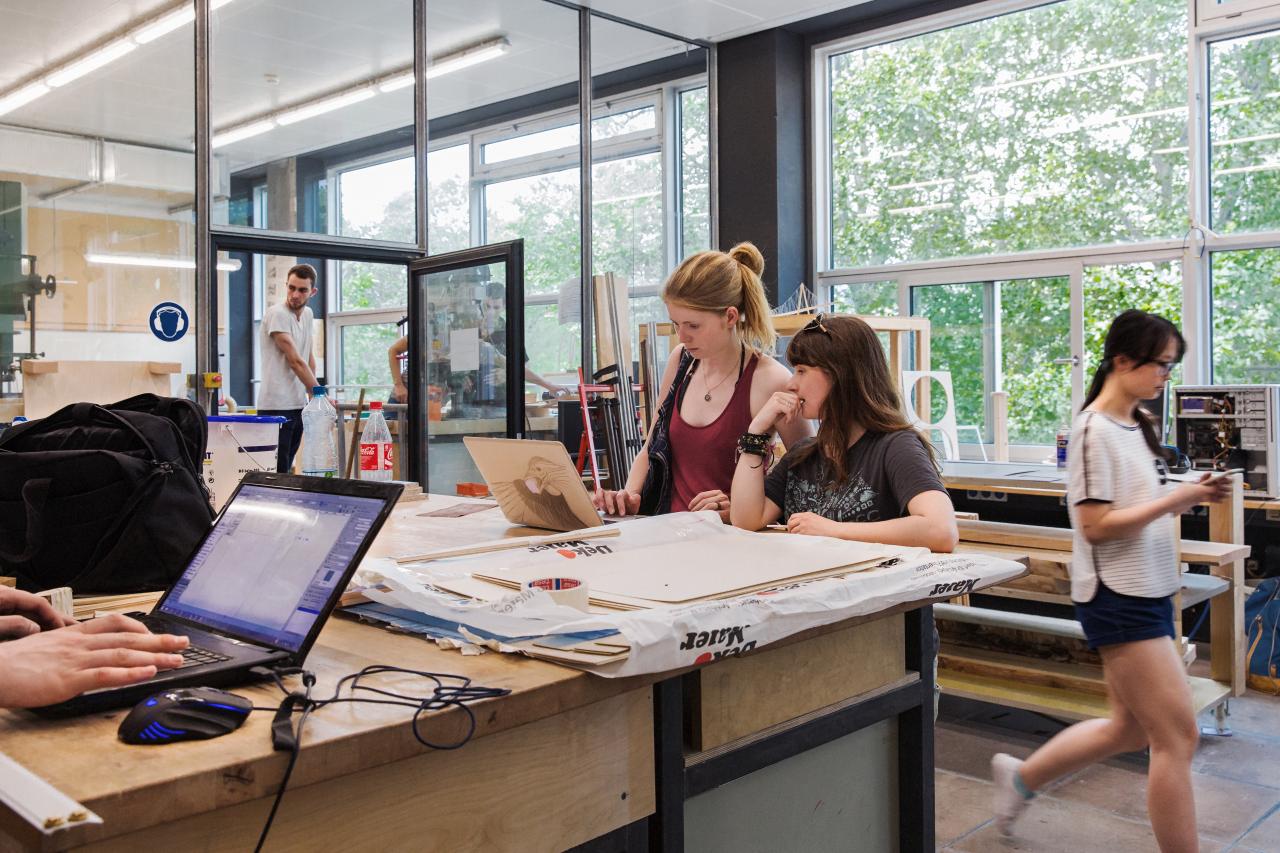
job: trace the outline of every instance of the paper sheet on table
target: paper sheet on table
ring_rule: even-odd
[[[464,328],[450,330],[450,371],[455,372],[478,370],[480,365],[479,353],[480,349],[479,328]]]

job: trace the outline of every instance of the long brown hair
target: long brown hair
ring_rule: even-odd
[[[765,264],[763,256],[754,243],[742,242],[726,252],[712,250],[698,253],[686,258],[667,280],[661,294],[663,301],[696,310],[720,313],[731,307],[737,308],[739,313],[738,329],[745,344],[757,352],[770,353],[776,342],[776,334],[773,328],[770,309],[761,279]]]
[[[792,338],[787,349],[787,358],[791,365],[821,368],[833,384],[822,406],[817,441],[796,450],[793,465],[802,462],[816,450],[832,465],[836,475],[835,484],[842,484],[851,473],[846,469],[846,455],[853,426],[860,425],[869,433],[888,433],[912,429],[936,465],[935,453],[928,440],[906,420],[896,383],[891,378],[879,337],[865,322],[855,316],[820,315]]]
[[[1101,393],[1108,377],[1114,370],[1116,357],[1123,355],[1132,361],[1136,367],[1155,362],[1171,341],[1176,343],[1176,361],[1180,362],[1185,354],[1185,340],[1175,325],[1164,317],[1135,309],[1130,309],[1123,312],[1112,321],[1104,341],[1103,358],[1096,369],[1081,409],[1087,408]],[[1160,437],[1152,417],[1136,404],[1132,416],[1139,426],[1144,439],[1153,453],[1159,457],[1163,456]],[[1167,399],[1165,405],[1171,405]]]

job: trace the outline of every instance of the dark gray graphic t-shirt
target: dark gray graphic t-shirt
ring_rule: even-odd
[[[914,430],[901,430],[894,433],[866,433],[848,449],[846,457],[848,476],[843,484],[833,486],[834,472],[820,453],[815,452],[797,466],[791,466],[792,452],[784,455],[766,477],[765,497],[782,509],[781,522],[794,513],[812,512],[837,522],[875,522],[907,516],[907,504],[917,495],[932,490],[947,492],[928,454]],[[816,440],[807,438],[797,449]]]

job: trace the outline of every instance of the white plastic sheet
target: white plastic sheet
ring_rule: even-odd
[[[533,637],[561,643],[565,637],[617,631],[631,647],[625,659],[581,667],[606,678],[665,672],[749,651],[808,629],[880,612],[900,604],[950,598],[1016,577],[1025,571],[1019,563],[976,554],[935,555],[911,549],[888,565],[842,575],[782,585],[768,590],[725,599],[606,614],[588,614],[556,605],[544,591],[528,589],[485,604],[468,601],[431,587],[432,572],[456,573],[470,569],[465,558],[417,569],[384,563],[362,568],[362,583],[381,582],[386,591],[371,589],[366,594],[379,604],[420,615],[437,624],[448,625],[465,637],[500,651],[518,651],[513,644]],[[787,544],[798,555],[810,548],[824,549],[836,540],[735,531],[731,536],[685,540],[683,560],[690,566],[703,561],[733,561],[739,549],[758,547],[764,540]],[[487,569],[504,558],[485,554],[484,563]],[[506,556],[507,565],[526,559],[525,553]]]

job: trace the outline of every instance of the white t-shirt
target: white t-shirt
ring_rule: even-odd
[[[305,305],[299,318],[284,303],[271,306],[264,311],[261,326],[261,355],[262,375],[257,397],[257,408],[262,409],[302,409],[307,404],[307,389],[291,368],[271,336],[272,332],[283,332],[289,334],[298,353],[304,361],[308,360],[312,352],[313,311]]]
[[[1090,545],[1081,531],[1076,507],[1087,500],[1108,502],[1115,511],[1159,498],[1168,488],[1155,457],[1137,425],[1126,426],[1101,413],[1085,410],[1077,417],[1070,436],[1068,454],[1068,489],[1069,513],[1073,529],[1073,554],[1071,564],[1071,596],[1074,602],[1087,603],[1094,598],[1099,577],[1114,592],[1134,596],[1157,598],[1174,594],[1180,585],[1175,518],[1165,514],[1143,528],[1136,536]]]

